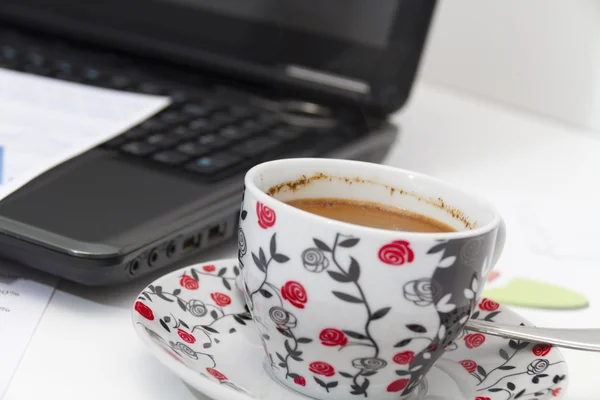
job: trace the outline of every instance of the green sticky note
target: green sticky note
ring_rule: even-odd
[[[484,290],[483,296],[502,304],[531,308],[546,309],[579,309],[587,307],[589,305],[588,301],[584,296],[569,289],[563,288],[549,284],[520,278],[516,278],[503,287]]]

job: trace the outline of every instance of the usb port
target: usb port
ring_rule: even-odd
[[[210,228],[208,234],[208,239],[210,240],[218,238],[221,238],[225,236],[225,230],[226,226],[225,223],[221,223]]]
[[[188,252],[194,249],[199,247],[200,243],[200,240],[201,236],[199,235],[194,235],[187,238],[183,241],[182,250],[183,253]]]

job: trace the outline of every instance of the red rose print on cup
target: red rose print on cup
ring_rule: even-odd
[[[141,315],[145,318],[149,320],[154,320],[154,316],[152,310],[142,302],[141,301],[137,301],[134,306],[134,309]]]
[[[562,389],[563,388],[557,388],[553,390],[552,389],[552,394],[554,397],[558,397]]]
[[[387,390],[389,392],[398,392],[402,390],[407,386],[410,381],[408,378],[404,378],[394,381],[388,385]]]
[[[494,311],[498,309],[500,305],[496,302],[485,298],[479,303],[479,308],[484,311]]]
[[[477,400],[491,400],[490,397],[478,396],[474,399]]]
[[[396,240],[381,247],[378,254],[379,259],[386,264],[398,266],[402,265],[406,263],[411,263],[414,259],[414,255],[413,251],[410,247],[410,242],[403,240]]]
[[[189,290],[195,290],[199,288],[199,283],[193,277],[184,274],[181,278],[180,283],[181,286]]]
[[[398,364],[403,365],[411,364],[414,360],[414,352],[410,351],[403,351],[405,352],[398,353],[393,357],[393,361]]]
[[[304,386],[306,385],[306,381],[304,377],[301,376],[297,376],[299,377],[294,378],[294,383],[298,384],[296,385]]]
[[[212,368],[206,368],[206,371],[211,375],[220,381],[227,380],[227,377],[223,374],[217,370]]]
[[[348,340],[344,333],[340,330],[332,328],[328,328],[321,331],[319,338],[324,346],[344,346],[347,344]]]
[[[323,375],[327,377],[333,376],[335,372],[334,368],[329,364],[325,362],[320,361],[316,361],[309,364],[309,370],[314,373],[319,375]]]
[[[281,289],[281,294],[284,299],[288,301],[294,306],[298,308],[303,308],[307,301],[307,295],[305,290],[303,286],[299,283],[295,281],[287,281]]]
[[[216,269],[217,268],[213,265],[206,265],[201,268],[206,272],[214,272]]]
[[[257,202],[256,209],[258,221],[259,226],[264,229],[268,229],[274,225],[276,221],[276,215],[274,211],[270,208],[266,206],[259,202]]]
[[[483,334],[479,333],[472,333],[474,334],[469,334],[464,337],[466,347],[472,349],[470,348],[475,348],[480,346],[481,345],[485,342],[485,337]]]
[[[467,372],[471,374],[474,373],[477,367],[477,365],[475,361],[471,360],[463,360],[459,362],[465,369]]]
[[[194,336],[187,332],[181,329],[178,329],[177,334],[178,332],[179,337],[184,341],[191,344],[195,342],[196,340]]]
[[[211,293],[210,296],[215,303],[219,306],[223,307],[228,305],[231,304],[231,299],[228,295],[218,292],[214,292],[216,293]]]

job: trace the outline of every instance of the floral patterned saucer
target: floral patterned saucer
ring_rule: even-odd
[[[240,272],[235,258],[190,266],[161,277],[142,291],[133,307],[132,318],[135,331],[148,348],[162,363],[195,389],[207,396],[216,400],[283,399],[306,399],[275,382],[266,371],[269,362],[240,292],[235,284]],[[537,400],[556,399],[562,395],[566,386],[566,364],[559,350],[543,344],[533,344],[465,331],[451,346],[426,377],[425,388],[419,392],[417,398],[429,400]],[[490,300],[482,299],[471,318],[507,324],[528,324],[518,314]],[[302,380],[315,377],[300,377],[296,383],[302,385]],[[404,354],[408,363],[412,354]]]

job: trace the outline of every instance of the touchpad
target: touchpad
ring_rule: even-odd
[[[0,202],[0,215],[38,228],[81,241],[111,244],[114,239],[135,234],[134,230],[144,227],[150,229],[162,220],[182,212],[193,204],[210,200],[206,194],[216,191],[193,177],[141,161],[132,162],[128,157],[100,149],[94,149],[44,174]]]

